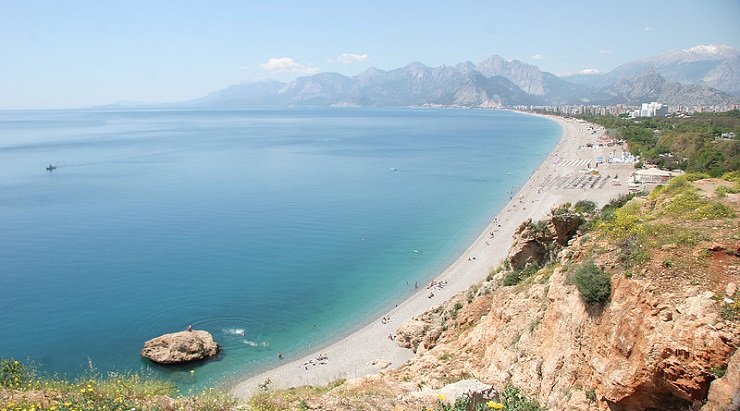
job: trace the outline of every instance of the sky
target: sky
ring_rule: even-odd
[[[338,72],[352,77],[371,67],[389,71],[417,61],[431,67],[469,62],[478,63],[491,55],[520,60],[555,74],[589,71],[607,72],[624,63],[698,45],[725,44],[740,48],[740,0],[615,1],[611,2],[571,0],[550,1],[510,0],[383,0],[363,1],[341,0],[233,0],[194,1],[190,0],[75,0],[0,0],[0,109],[54,109],[77,108],[121,102],[156,103],[194,99],[236,83],[268,78],[284,81],[321,72]]]

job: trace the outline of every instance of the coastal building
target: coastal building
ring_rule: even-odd
[[[672,114],[677,117],[685,117],[697,112],[724,112],[740,109],[740,104],[709,106],[666,105],[655,101],[651,103],[645,103],[640,106],[632,106],[625,104],[619,104],[612,106],[593,105],[589,106],[583,105],[567,105],[545,106],[523,105],[508,107],[513,109],[562,115],[588,115],[601,116],[605,115],[620,116],[626,114],[633,118],[640,117],[665,116]]]
[[[656,168],[646,168],[637,170],[632,174],[634,182],[639,182],[643,184],[665,184],[669,182],[672,177],[685,174],[685,171],[681,170],[675,170],[669,171]]]
[[[668,183],[672,177],[684,173],[679,170],[673,172],[659,169],[657,168],[646,168],[635,170],[631,175],[631,181],[628,182],[628,191],[632,193],[650,191],[659,185],[663,185]]]
[[[665,116],[669,113],[668,106],[658,102],[653,102],[649,103],[642,103],[641,109],[633,111],[630,115],[632,118],[643,117],[648,117]]]
[[[643,183],[647,183],[664,184],[668,182],[672,175],[670,171],[666,171],[655,168],[649,168],[645,169],[640,169],[635,171],[635,180]]]

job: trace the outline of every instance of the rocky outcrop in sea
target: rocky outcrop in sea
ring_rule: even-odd
[[[179,332],[166,334],[147,341],[144,345],[141,356],[159,364],[173,364],[182,363],[206,359],[217,355],[221,348],[219,344],[215,342],[212,336],[209,332],[201,330],[189,330]]]

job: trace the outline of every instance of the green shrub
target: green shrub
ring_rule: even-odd
[[[726,367],[716,367],[712,368],[712,372],[713,372],[716,378],[723,378],[726,373]]]
[[[515,270],[506,274],[503,280],[503,286],[509,286],[516,285],[528,278],[534,275],[542,268],[542,264],[531,262],[526,265],[522,270]]]
[[[517,388],[509,385],[501,394],[501,397],[506,411],[541,411],[541,406],[537,402],[529,398]]]
[[[731,207],[725,204],[709,200],[700,196],[695,188],[680,177],[676,177],[667,187],[665,191],[673,195],[670,200],[665,202],[662,206],[661,214],[679,218],[698,219],[708,219],[731,218],[735,216],[735,214]]]
[[[491,400],[485,400],[481,402],[475,401],[464,395],[457,398],[454,404],[447,403],[444,395],[440,395],[437,402],[439,408],[435,408],[434,411],[466,411],[471,410],[475,411],[490,410],[523,411],[539,411],[543,408],[537,402],[529,398],[516,387],[509,386],[500,394],[499,398]],[[428,410],[425,407],[421,410]]]
[[[569,278],[569,282],[575,285],[579,291],[582,300],[589,305],[604,303],[609,299],[611,292],[610,276],[594,264],[592,260],[578,267],[574,273]]]
[[[725,173],[722,177],[722,179],[726,180],[731,182],[740,183],[740,170],[739,170],[727,173]]]
[[[734,300],[735,298],[735,303],[726,303],[722,304],[722,308],[720,309],[720,313],[725,320],[732,321],[736,321],[740,320],[740,299],[736,298],[739,296],[735,293]]]
[[[711,178],[710,174],[699,172],[691,172],[693,173],[688,173],[683,176],[688,181],[692,181],[690,182],[697,181],[703,179]]]
[[[576,203],[574,207],[574,211],[579,214],[589,214],[595,211],[597,207],[596,203],[592,201],[588,200],[581,200]]]
[[[728,194],[733,194],[738,193],[738,191],[735,187],[723,186],[717,186],[714,191],[715,194],[720,197],[724,197]]]
[[[711,219],[732,218],[736,216],[734,210],[729,206],[723,203],[715,202],[707,203],[703,204],[696,209],[694,213],[691,214],[691,217],[695,219],[705,219],[703,218]]]
[[[656,200],[666,187],[663,185],[657,185],[650,193],[648,197],[651,200]]]
[[[641,237],[633,234],[617,242],[617,254],[619,258],[619,261],[624,269],[628,269],[641,264],[646,260],[648,255],[646,246],[644,245]]]
[[[513,271],[508,273],[504,276],[503,283],[504,286],[512,286],[518,284],[521,280],[521,272],[519,271]]]
[[[0,358],[0,388],[7,388],[11,389],[18,388],[25,385],[31,379],[32,373],[30,369],[13,358],[7,359]]]
[[[615,211],[623,206],[632,199],[638,195],[638,193],[630,193],[628,194],[624,194],[615,199],[613,199],[608,203],[602,207],[601,214],[601,218],[605,220],[612,218]]]
[[[645,228],[643,221],[642,203],[632,201],[612,211],[607,218],[602,218],[598,225],[601,228],[611,237],[616,240],[624,238],[633,235],[643,235]]]
[[[689,182],[687,175],[673,177],[665,188],[665,192],[673,194],[681,192],[686,189],[694,191],[693,186]]]
[[[571,202],[566,202],[552,208],[550,212],[553,216],[564,214],[569,212],[571,206]]]

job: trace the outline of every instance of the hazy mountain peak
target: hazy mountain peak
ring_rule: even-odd
[[[387,72],[376,67],[372,66],[361,73],[355,77],[358,81],[363,82],[373,81],[373,79],[381,78],[387,74]]]
[[[429,69],[429,67],[422,63],[418,61],[416,61],[409,63],[406,67],[406,68],[414,70],[424,70]]]
[[[692,84],[709,86],[736,96],[740,96],[740,72],[737,68],[740,61],[740,49],[727,45],[700,45],[685,49],[676,49],[663,54],[625,63],[605,74],[588,76],[582,74],[563,76],[565,80],[592,87],[606,87],[617,82],[622,78],[633,78],[642,74],[646,69],[651,67],[667,80],[685,85]]]
[[[670,51],[661,55],[651,57],[624,64],[623,66],[635,64],[642,64],[665,65],[681,63],[688,63],[703,62],[718,61],[733,57],[740,56],[740,49],[727,45],[700,45],[685,49],[678,49]]]
[[[202,98],[182,103],[182,106],[230,107],[303,105],[308,106],[419,106],[434,105],[476,107],[501,107],[513,105],[568,104],[596,103],[600,104],[637,103],[644,101],[659,101],[667,103],[721,105],[734,101],[732,97],[706,86],[715,84],[722,85],[721,89],[731,91],[738,86],[740,50],[727,46],[708,45],[673,51],[664,55],[624,64],[610,73],[586,76],[590,83],[565,80],[519,60],[508,60],[494,54],[477,64],[467,61],[453,66],[443,65],[432,68],[418,61],[387,71],[372,67],[353,77],[327,72],[301,77],[287,83],[266,79],[243,82],[212,93]],[[735,53],[731,58],[715,57]]]
[[[719,56],[725,58],[740,55],[740,49],[727,45],[699,45],[683,50],[687,53],[691,54],[704,56],[708,57],[715,56]]]
[[[524,91],[531,94],[540,96],[546,94],[546,88],[543,82],[543,73],[535,66],[516,60],[509,61],[497,55],[492,55],[478,64],[475,69],[486,77],[500,76],[508,78]]]

